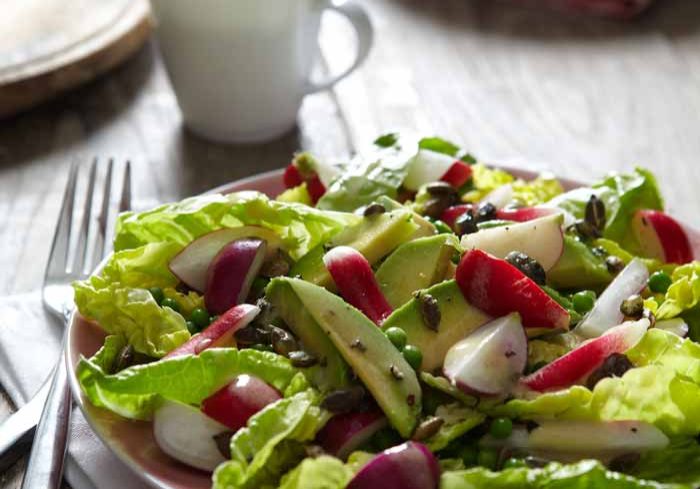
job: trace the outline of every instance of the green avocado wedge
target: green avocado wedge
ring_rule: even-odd
[[[547,281],[549,285],[557,289],[584,288],[602,288],[611,282],[613,277],[608,270],[604,259],[594,254],[586,244],[569,235],[564,235],[564,249],[562,255],[555,265],[547,273]]]
[[[324,288],[298,279],[283,278],[278,281],[289,284],[299,300],[342,355],[373,396],[393,427],[405,438],[409,438],[416,427],[421,411],[421,390],[416,373],[404,359],[402,354],[398,351],[378,327],[358,310]]]
[[[319,364],[315,369],[311,380],[321,391],[325,392],[346,386],[349,382],[350,369],[338,350],[301,302],[289,282],[283,279],[273,279],[266,288],[266,297],[290,329],[302,342],[304,349],[319,359]]]
[[[436,227],[424,217],[412,210],[413,221],[420,227],[415,233],[413,237],[414,238],[436,235],[437,231]],[[375,202],[380,204],[388,211],[392,211],[402,209],[410,209],[397,201],[387,196],[380,196]]]
[[[382,264],[376,272],[376,278],[383,293],[392,308],[397,308],[411,300],[414,291],[427,288],[445,279],[451,259],[459,247],[457,236],[450,234],[441,234],[434,236],[419,238],[403,244],[396,249]]]
[[[436,331],[429,328],[424,321],[419,298],[414,298],[391,314],[382,325],[383,330],[392,327],[400,327],[406,332],[408,343],[419,347],[423,354],[422,371],[432,372],[442,367],[445,354],[456,343],[490,320],[490,316],[468,303],[464,298],[455,280],[450,280],[438,284],[422,291],[422,295],[429,294],[437,301],[441,319]]]
[[[290,272],[290,276],[298,276],[306,281],[325,287],[332,287],[332,280],[322,260],[326,250],[340,245],[350,246],[360,252],[372,265],[393,251],[396,247],[412,238],[420,228],[414,221],[411,211],[403,209],[363,218],[361,222],[342,231],[331,239],[326,245],[318,246],[313,249],[294,264]]]

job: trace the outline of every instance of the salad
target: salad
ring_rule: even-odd
[[[118,218],[113,254],[100,272],[74,285],[78,311],[108,333],[102,347],[92,358],[81,358],[75,374],[89,402],[127,419],[150,421],[158,448],[181,464],[212,473],[212,487],[219,489],[280,487],[288,489],[647,488],[695,488],[700,484],[700,263],[695,261],[688,230],[665,212],[654,175],[643,169],[608,176],[593,185],[566,191],[553,176],[543,174],[529,182],[479,162],[458,146],[442,139],[386,134],[349,162],[329,163],[301,152],[284,171],[285,192],[273,198],[253,191],[198,196],[140,213],[126,212]]]

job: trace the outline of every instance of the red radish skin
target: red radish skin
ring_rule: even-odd
[[[170,271],[189,287],[204,294],[206,288],[207,274],[208,267],[224,246],[234,241],[247,238],[254,238],[266,240],[266,259],[270,259],[276,256],[281,245],[281,240],[275,233],[268,229],[256,226],[239,226],[241,227],[219,229],[201,236],[190,243],[177,254],[168,264]]]
[[[540,392],[567,388],[581,381],[602,364],[607,357],[615,353],[623,353],[636,345],[641,339],[649,326],[649,320],[645,318],[635,322],[622,324],[611,329],[604,335],[584,343],[568,353],[521,380],[522,384],[531,389]]]
[[[467,164],[457,159],[450,167],[445,174],[441,177],[441,181],[445,182],[456,188],[458,188],[465,184],[472,177],[472,168]]]
[[[317,440],[326,452],[344,460],[351,453],[368,440],[378,431],[387,425],[387,419],[379,409],[374,409],[366,412],[355,412],[336,415],[317,433]]]
[[[325,194],[326,190],[318,175],[314,174],[313,177],[306,180],[307,185],[307,189],[311,198],[313,203],[316,204],[321,197]]]
[[[453,229],[454,229],[454,224],[457,218],[463,214],[468,211],[475,211],[477,207],[472,204],[462,204],[449,207],[443,212],[440,219]]]
[[[235,346],[236,344],[233,335],[237,330],[242,328],[249,324],[257,315],[260,311],[259,307],[249,304],[241,304],[230,309],[224,313],[215,321],[200,333],[195,335],[188,341],[176,349],[167,354],[164,358],[172,358],[186,355],[195,354],[195,355],[208,348]]]
[[[281,394],[275,389],[257,377],[243,374],[237,377],[231,382],[203,401],[201,408],[202,412],[211,418],[226,426],[234,432],[245,426],[249,418],[269,404],[281,399]]]
[[[297,167],[293,164],[289,164],[285,169],[283,176],[283,182],[286,188],[292,188],[301,185],[304,181],[302,176]]]
[[[425,445],[417,442],[410,441],[386,450],[373,457],[355,476],[347,486],[347,489],[438,489],[440,474],[440,469],[436,458]]]
[[[221,314],[233,306],[244,302],[249,292],[252,282],[257,275],[263,263],[266,250],[266,242],[259,239],[241,239],[225,245],[212,261],[207,271],[207,282],[204,298],[206,306],[209,312],[215,314]]]
[[[533,207],[524,207],[522,208],[510,208],[498,209],[496,212],[496,218],[503,220],[519,222],[524,222],[536,219],[550,215],[556,212],[554,209]]]
[[[456,271],[456,280],[466,300],[491,316],[498,317],[514,312],[519,312],[524,328],[540,328],[565,330],[569,328],[570,317],[567,311],[546,294],[537,284],[512,265],[478,249],[474,249],[464,254]]]
[[[646,255],[660,259],[668,263],[687,263],[693,261],[694,255],[687,235],[682,226],[674,219],[664,212],[653,210],[638,210],[633,219],[633,229]]]
[[[345,246],[337,246],[326,253],[323,258],[324,263],[343,298],[349,303],[361,311],[369,318],[378,325],[391,314],[392,309],[380,289],[370,265],[364,256],[353,248]]]

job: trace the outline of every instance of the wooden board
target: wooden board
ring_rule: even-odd
[[[147,38],[152,28],[147,0],[101,0],[97,2],[90,0],[7,0],[3,5],[3,12],[0,16],[0,117],[8,116],[52,97],[59,93],[91,80],[123,61],[137,50]]]

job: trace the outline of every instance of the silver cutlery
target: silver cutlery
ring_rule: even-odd
[[[44,307],[63,322],[65,328],[62,344],[64,348],[67,340],[67,326],[74,307],[71,282],[87,278],[111,247],[107,237],[111,196],[117,194],[113,176],[115,166],[112,158],[108,161],[99,213],[95,219],[93,208],[97,197],[95,193],[98,159],[94,158],[90,166],[82,216],[75,243],[71,253],[71,235],[80,218],[73,211],[78,205],[76,195],[79,167],[75,164],[71,168],[45,274],[42,296]],[[54,489],[60,487],[68,435],[72,402],[67,376],[67,367],[62,350],[52,375],[29,402],[0,425],[0,469],[19,457],[34,437],[29,461],[22,484],[23,489]],[[118,212],[129,210],[131,197],[130,164],[127,160],[123,168],[120,197],[117,208]]]

